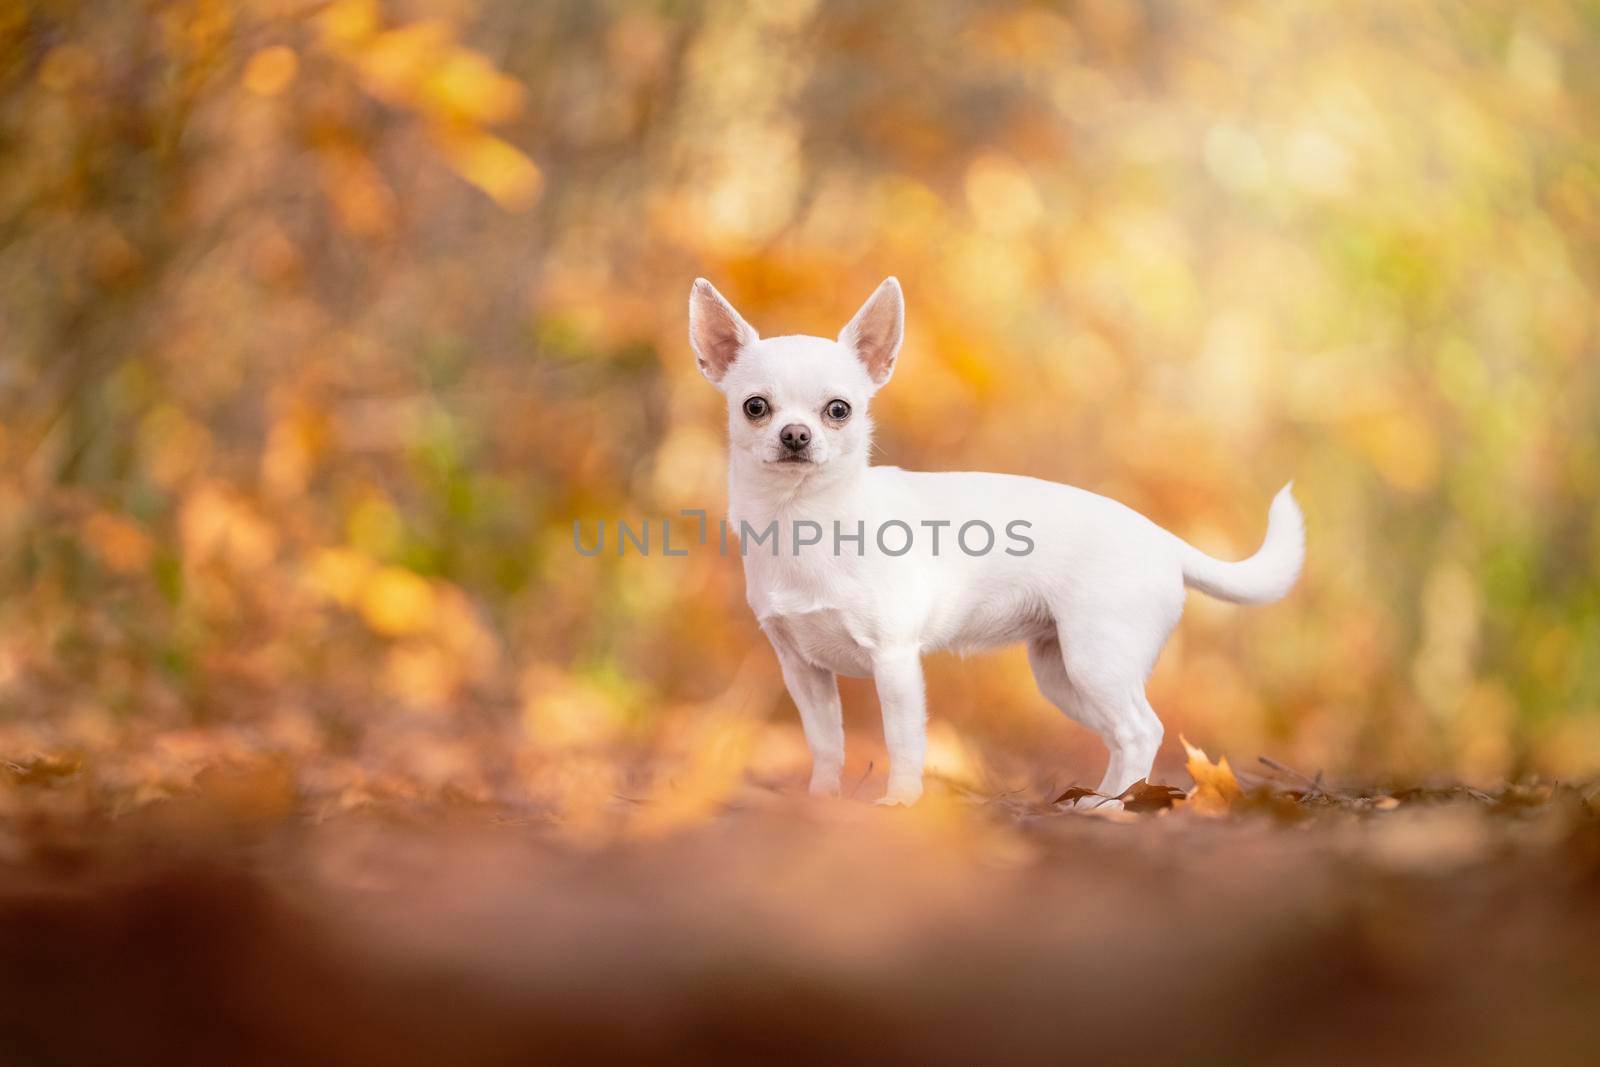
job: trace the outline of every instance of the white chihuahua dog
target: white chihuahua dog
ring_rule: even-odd
[[[1083,490],[1031,478],[989,473],[923,473],[870,464],[869,400],[890,379],[904,334],[903,296],[896,278],[883,282],[834,341],[805,335],[762,339],[708,281],[698,279],[689,296],[690,339],[701,370],[729,399],[729,525],[740,533],[749,604],[774,648],[813,756],[812,794],[837,795],[845,754],[837,675],[871,676],[879,694],[890,767],[884,804],[912,804],[921,796],[926,743],[922,655],[937,650],[974,651],[1025,642],[1038,687],[1062,712],[1096,732],[1109,749],[1109,764],[1092,803],[1120,806],[1114,798],[1150,773],[1164,730],[1144,693],[1147,679],[1185,604],[1185,585],[1233,602],[1260,603],[1281,599],[1296,581],[1305,555],[1303,518],[1286,485],[1272,502],[1264,545],[1249,559],[1232,564],[1211,558],[1122,504]]]

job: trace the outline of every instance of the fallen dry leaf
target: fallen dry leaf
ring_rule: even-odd
[[[1151,812],[1169,809],[1186,797],[1185,792],[1178,788],[1166,785],[1149,783],[1146,779],[1140,779],[1117,797],[1123,802],[1125,810],[1136,813]]]
[[[1212,763],[1204,751],[1189,743],[1181,734],[1180,739],[1188,756],[1186,768],[1196,782],[1187,796],[1187,808],[1201,815],[1218,816],[1227,814],[1233,804],[1243,793],[1225,755],[1216,763]]]
[[[1171,786],[1151,784],[1146,779],[1141,779],[1115,798],[1123,803],[1123,810],[1136,813],[1150,812],[1168,809],[1185,798],[1184,790]],[[1099,797],[1104,795],[1088,788],[1075,786],[1066,790],[1051,803],[1057,805],[1072,803],[1087,797]]]
[[[1067,803],[1073,803],[1082,798],[1101,795],[1095,791],[1084,787],[1073,786],[1069,788],[1051,802],[1055,805]]]

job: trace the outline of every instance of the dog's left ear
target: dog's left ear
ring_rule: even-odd
[[[904,334],[904,313],[903,296],[898,280],[892,276],[884,280],[839,334],[839,342],[854,351],[865,367],[873,382],[880,387],[889,381]]]

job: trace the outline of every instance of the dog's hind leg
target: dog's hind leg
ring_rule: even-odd
[[[1031,641],[1028,647],[1030,664],[1041,692],[1065,714],[1093,730],[1107,746],[1109,757],[1107,769],[1096,791],[1103,797],[1117,797],[1135,782],[1148,777],[1163,736],[1163,727],[1143,693],[1144,676],[1137,664],[1118,662],[1123,657],[1111,656],[1085,663],[1085,654],[1062,644],[1060,637],[1053,635]],[[1119,801],[1087,798],[1079,806],[1121,806]]]

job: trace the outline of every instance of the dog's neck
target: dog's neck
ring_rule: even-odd
[[[767,464],[747,455],[735,454],[729,458],[729,511],[732,518],[754,521],[790,517],[836,516],[846,507],[858,488],[868,467],[866,461],[840,460],[815,468],[790,469]]]

